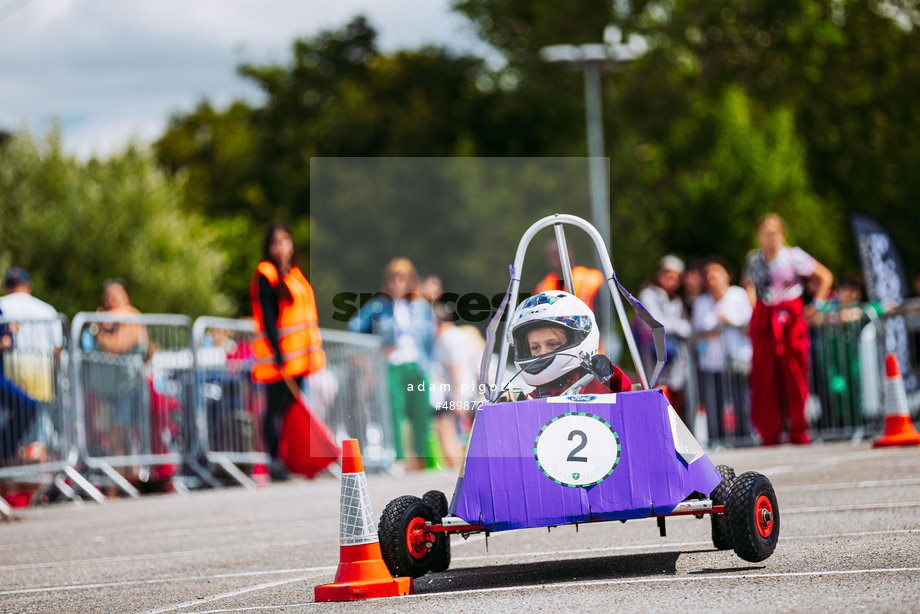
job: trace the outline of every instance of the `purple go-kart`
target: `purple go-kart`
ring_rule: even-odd
[[[730,466],[715,467],[669,403],[664,391],[653,387],[664,365],[665,331],[619,283],[600,233],[581,217],[559,214],[537,221],[524,234],[517,249],[508,292],[488,330],[481,374],[482,387],[488,400],[477,409],[465,458],[450,505],[442,491],[428,491],[421,498],[409,495],[396,498],[385,507],[377,529],[384,560],[394,576],[419,577],[427,573],[445,571],[450,565],[450,533],[466,537],[473,533],[618,520],[656,518],[661,536],[665,535],[665,519],[676,516],[710,517],[713,543],[718,550],[732,549],[745,561],[758,562],[770,557],[776,546],[781,522],[774,489],[766,477],[753,471],[736,476]],[[574,289],[563,225],[580,227],[594,242],[625,340],[641,383],[631,392],[590,395],[573,393],[588,383],[582,380],[565,396],[504,402],[513,381],[503,381],[509,350],[507,317],[497,365],[490,369],[495,333],[505,306],[516,306],[526,247],[539,230],[554,226],[567,291]],[[658,360],[650,380],[646,377],[623,304],[624,298],[652,329]],[[604,377],[587,355],[582,361],[589,377]]]

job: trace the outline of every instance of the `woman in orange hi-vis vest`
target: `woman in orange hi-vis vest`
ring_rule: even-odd
[[[262,243],[262,260],[258,265],[251,281],[251,297],[257,335],[253,348],[256,360],[252,379],[267,386],[267,404],[262,425],[267,451],[271,457],[270,476],[274,481],[288,478],[288,470],[279,456],[280,425],[286,410],[295,399],[285,378],[293,380],[298,389],[302,386],[303,378],[325,367],[325,355],[322,349],[315,298],[312,288],[295,261],[296,255],[292,235],[286,227],[280,224],[272,224],[267,230]]]

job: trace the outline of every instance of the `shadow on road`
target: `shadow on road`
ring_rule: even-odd
[[[453,569],[446,572],[429,574],[415,580],[415,593],[423,593],[520,586],[606,579],[643,577],[658,575],[670,575],[676,573],[676,564],[681,551],[633,555],[570,559],[529,563],[497,565]]]

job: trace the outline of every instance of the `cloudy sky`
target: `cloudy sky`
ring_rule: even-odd
[[[27,125],[33,132],[43,132],[54,117],[62,123],[65,149],[82,157],[109,153],[120,148],[131,138],[147,141],[161,133],[171,112],[190,111],[202,97],[220,105],[239,97],[258,100],[257,90],[235,74],[234,66],[243,61],[258,63],[288,60],[290,43],[295,37],[312,35],[321,29],[341,26],[356,14],[364,13],[379,32],[379,45],[386,51],[434,42],[459,50],[482,50],[465,19],[449,11],[449,0],[0,0],[0,129],[15,130]]]

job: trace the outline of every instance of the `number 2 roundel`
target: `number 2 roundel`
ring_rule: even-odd
[[[610,424],[598,416],[582,412],[570,412],[556,417],[544,425],[537,436],[534,445],[534,457],[539,467],[546,476],[559,484],[570,487],[589,487],[601,482],[615,470],[620,459],[621,447],[619,436]]]

